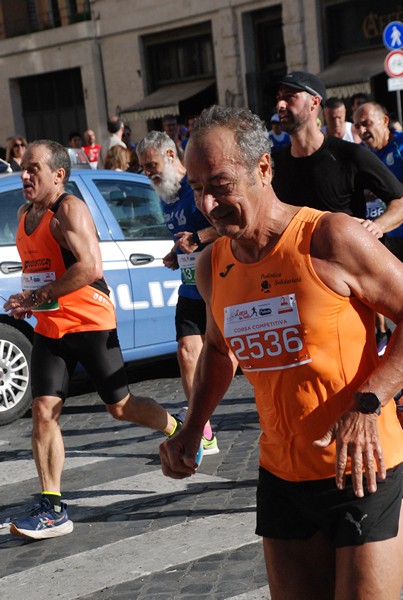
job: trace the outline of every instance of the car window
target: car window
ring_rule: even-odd
[[[93,181],[105,200],[120,226],[126,240],[154,240],[171,239],[165,225],[160,205],[160,201],[155,191],[149,186],[136,182],[113,179],[94,179]]]
[[[0,193],[0,246],[15,244],[16,231],[18,226],[17,213],[19,207],[23,205],[25,201],[21,187],[17,189],[9,190]]]
[[[81,168],[90,169],[91,167],[87,156],[83,150],[78,148],[65,148],[69,154],[70,160],[72,167],[77,168]]]
[[[66,185],[65,186],[65,191],[79,198],[79,199],[84,200],[82,195],[76,183],[72,181],[68,181]]]
[[[20,187],[13,189],[0,192],[0,246],[11,245],[15,244],[17,226],[18,226],[17,214],[19,207],[25,203],[22,188]],[[69,193],[73,194],[81,199],[83,199],[77,185],[73,182],[68,182],[65,188]]]

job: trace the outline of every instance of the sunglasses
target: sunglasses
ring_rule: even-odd
[[[15,148],[16,147],[26,147],[26,144],[22,143],[16,143],[12,146]]]

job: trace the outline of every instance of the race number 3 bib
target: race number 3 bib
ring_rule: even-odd
[[[248,372],[287,369],[311,362],[299,317],[295,294],[290,294],[283,296],[230,306],[224,309],[224,335],[239,362],[242,369]]]
[[[180,267],[182,275],[182,281],[187,285],[196,285],[195,278],[195,271],[196,263],[200,253],[195,252],[190,254],[179,254],[177,255],[179,267]]]

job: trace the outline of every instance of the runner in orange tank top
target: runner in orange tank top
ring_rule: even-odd
[[[22,159],[22,180],[25,199],[29,202],[19,210],[20,221],[17,233],[17,244],[23,267],[22,292],[11,296],[3,307],[14,317],[21,319],[33,312],[37,319],[34,336],[31,364],[33,435],[33,451],[42,490],[41,503],[26,517],[16,519],[9,530],[15,535],[35,539],[44,539],[68,534],[74,529],[61,496],[61,480],[64,458],[64,448],[59,419],[68,390],[69,379],[78,361],[86,369],[109,412],[114,418],[139,424],[172,436],[178,426],[178,421],[153,399],[145,397],[135,397],[130,393],[116,329],[115,313],[103,275],[101,253],[92,217],[85,202],[63,191],[70,174],[70,160],[66,150],[58,143],[46,139],[31,143]]]
[[[186,167],[197,205],[222,237],[202,252],[196,270],[197,285],[207,304],[206,340],[199,361],[186,424],[178,435],[160,445],[163,474],[180,479],[195,473],[191,459],[200,440],[203,426],[226,392],[238,363],[254,387],[262,432],[257,504],[257,535],[262,535],[271,599],[288,600],[311,598],[345,600],[399,600],[403,577],[403,432],[398,421],[393,396],[403,385],[403,266],[360,221],[342,213],[324,213],[283,203],[275,195],[271,185],[272,169],[266,128],[260,119],[247,110],[213,106],[203,111],[195,123],[186,153]],[[380,310],[397,324],[386,353],[380,361],[374,339],[375,312]],[[320,103],[321,97],[313,90],[301,98],[307,113]]]

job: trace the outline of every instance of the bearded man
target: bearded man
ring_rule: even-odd
[[[218,237],[217,232],[197,208],[194,199],[194,192],[188,184],[186,170],[178,156],[176,144],[166,133],[158,131],[150,131],[136,147],[140,165],[160,197],[165,222],[175,242],[171,251],[163,260],[165,267],[172,269],[180,268],[182,283],[179,289],[175,320],[178,349],[177,353],[183,389],[187,400],[189,400],[196,366],[203,344],[206,325],[206,315],[205,304],[196,286],[195,279],[195,266],[201,250]],[[204,429],[202,442],[204,455],[215,454],[219,452],[216,436],[212,433],[211,424],[207,422]],[[184,417],[186,409],[182,409]]]

